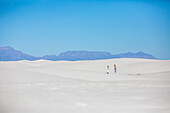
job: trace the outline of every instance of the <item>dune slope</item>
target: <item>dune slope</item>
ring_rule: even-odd
[[[157,60],[135,59],[122,59],[99,60],[91,61],[48,61],[44,60],[32,61],[20,61],[0,62],[0,112],[5,113],[55,113],[59,112],[64,113],[111,113],[115,112],[116,113],[170,113],[170,97],[169,99],[170,91],[170,60]],[[110,65],[110,73],[108,76],[106,73],[106,65]],[[113,71],[113,64],[116,64],[118,73],[115,74]]]

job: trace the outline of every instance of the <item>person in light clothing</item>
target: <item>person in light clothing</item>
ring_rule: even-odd
[[[109,74],[109,66],[107,66],[107,74]]]

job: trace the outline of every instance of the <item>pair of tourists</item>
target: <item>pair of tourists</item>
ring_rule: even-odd
[[[113,69],[116,74],[117,72],[117,70],[116,65],[115,63]],[[109,68],[111,67],[107,66],[107,74],[109,74]]]

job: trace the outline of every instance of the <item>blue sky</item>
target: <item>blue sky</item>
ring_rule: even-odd
[[[135,52],[142,51],[151,54],[160,59],[170,59],[170,2],[163,0],[117,0],[59,0],[61,1],[53,0],[0,0],[0,46],[11,46],[28,54],[36,56],[41,56],[49,54],[53,54],[57,55],[62,52],[70,50],[106,51],[114,54],[128,52]]]

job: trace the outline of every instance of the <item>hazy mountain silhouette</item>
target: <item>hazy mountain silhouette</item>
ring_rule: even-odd
[[[26,60],[30,60],[30,61],[42,59],[47,60],[54,60],[52,61],[63,60],[73,61],[82,60],[95,60],[104,59],[121,58],[135,58],[152,59],[156,59],[155,57],[149,54],[147,54],[143,52],[131,53],[132,52],[117,54],[112,55],[112,54],[108,52],[90,51],[70,51],[64,52],[58,55],[59,56],[53,55],[46,55],[42,57],[35,57],[24,53],[20,51],[18,51],[13,48],[9,46],[5,46],[7,47],[0,47],[0,61],[11,61]]]
[[[112,55],[112,54],[108,52],[104,52],[90,51],[66,51],[68,52],[64,52],[58,55],[59,56],[53,55],[47,55],[43,57],[43,59],[50,60],[67,60],[71,61],[84,60],[92,60],[105,59],[120,58],[136,58],[151,59],[156,59],[153,55],[147,54],[143,52],[131,53],[132,52],[118,54]]]
[[[33,61],[31,60],[36,60],[40,59],[40,57],[36,57],[26,54],[25,54],[20,51],[18,51],[9,46],[4,46],[6,47],[0,47],[0,61],[13,61],[24,60],[28,60]]]

